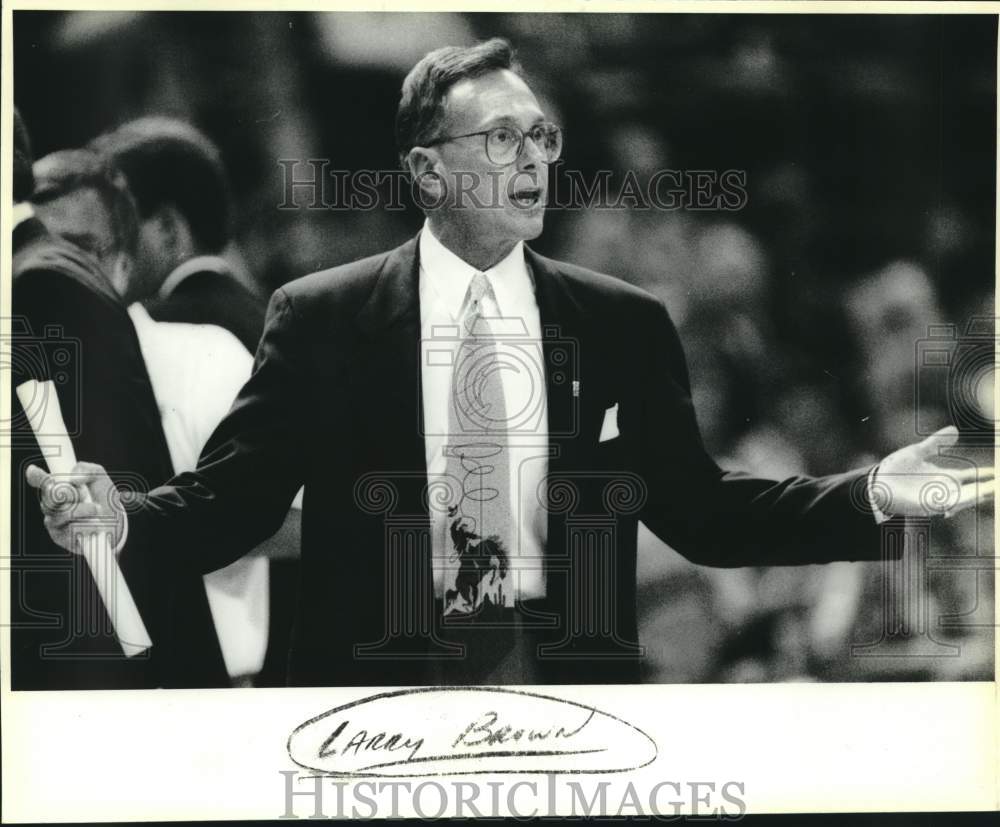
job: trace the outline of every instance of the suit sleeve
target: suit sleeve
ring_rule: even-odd
[[[805,564],[845,560],[880,559],[880,532],[866,496],[867,468],[822,478],[792,477],[779,482],[722,470],[706,452],[696,423],[686,363],[677,333],[661,302],[647,304],[642,347],[646,357],[644,382],[637,401],[623,411],[623,426],[638,436],[639,460],[648,495],[640,518],[657,536],[696,563],[727,567],[750,565]]]
[[[132,539],[136,534],[155,537],[160,554],[170,555],[174,562],[204,572],[218,570],[241,557],[278,530],[298,489],[303,485],[304,423],[310,413],[309,383],[291,299],[280,289],[271,298],[264,335],[256,353],[252,375],[241,390],[229,412],[210,437],[194,471],[182,473],[144,497],[129,518],[130,535],[121,555],[127,556],[133,548]],[[134,548],[145,549],[147,543],[137,543]]]

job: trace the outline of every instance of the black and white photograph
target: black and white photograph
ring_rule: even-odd
[[[733,819],[764,811],[995,809],[997,797],[994,503],[998,8],[883,13],[809,8],[615,11],[554,2],[544,11],[376,9],[40,9],[16,2],[3,16],[3,317],[0,332],[4,465],[3,665],[4,723],[4,787],[22,790],[4,820],[243,818],[624,815]],[[178,773],[174,792],[128,794],[109,807],[86,771],[53,802],[34,799],[64,741],[75,758],[131,779]],[[898,755],[928,766],[881,770],[883,787],[873,790],[864,772]],[[217,801],[207,788],[234,782],[248,790]],[[714,755],[701,740],[739,745]]]

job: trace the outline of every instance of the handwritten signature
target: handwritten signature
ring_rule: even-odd
[[[520,773],[563,772],[626,772],[645,766],[656,759],[657,744],[642,730],[616,716],[581,703],[519,689],[462,687],[408,689],[377,694],[327,711],[300,724],[290,734],[287,745],[289,757],[300,767],[331,775],[359,777],[414,776],[515,772]]]

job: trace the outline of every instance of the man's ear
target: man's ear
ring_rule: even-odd
[[[442,206],[447,195],[447,187],[443,163],[437,151],[433,148],[415,147],[407,155],[407,164],[410,174],[412,195],[418,206],[425,210],[432,209]]]
[[[157,208],[150,217],[154,227],[159,244],[163,253],[167,259],[176,264],[181,262],[193,256],[195,252],[192,233],[188,221],[175,206],[168,204]]]

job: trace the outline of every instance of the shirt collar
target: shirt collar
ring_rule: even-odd
[[[226,273],[230,271],[230,266],[227,260],[219,256],[207,255],[193,257],[183,262],[168,275],[158,290],[158,298],[167,299],[182,281],[195,273],[207,271],[221,273]]]
[[[31,202],[19,202],[14,204],[11,215],[12,225],[12,230],[35,214]]]
[[[419,257],[422,274],[454,319],[458,320],[473,276],[479,271],[443,245],[430,229],[429,222],[425,221],[419,240]],[[532,280],[525,261],[523,242],[519,241],[507,256],[495,265],[484,272],[492,286],[499,311],[503,316],[521,312],[522,301],[533,295]]]
[[[126,308],[134,324],[137,328],[141,326],[146,326],[154,322],[145,308],[140,302],[134,302]]]

